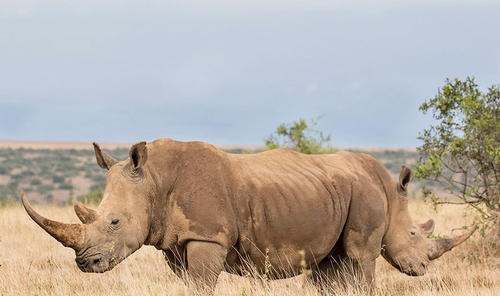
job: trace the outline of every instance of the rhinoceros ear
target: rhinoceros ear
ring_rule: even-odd
[[[401,169],[400,175],[399,178],[398,190],[402,193],[406,193],[407,189],[407,187],[411,179],[411,170],[407,167],[403,165]]]
[[[103,152],[97,143],[94,142],[93,145],[97,162],[100,167],[104,169],[109,170],[113,165],[117,163],[117,160],[113,158],[113,157]]]
[[[130,159],[133,169],[139,169],[146,163],[148,156],[147,151],[146,142],[140,142],[138,143],[133,145],[130,150],[129,153]]]
[[[427,222],[419,224],[418,225],[421,231],[424,235],[429,236],[433,233],[435,226],[434,220],[433,219],[429,219]]]

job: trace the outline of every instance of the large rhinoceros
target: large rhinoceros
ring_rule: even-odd
[[[194,282],[214,286],[218,276],[223,270],[242,275],[249,265],[272,278],[283,278],[299,274],[304,267],[311,269],[314,282],[321,284],[322,280],[338,275],[339,263],[352,262],[352,272],[359,273],[368,285],[374,279],[375,259],[380,255],[402,272],[411,275],[423,275],[429,262],[466,240],[475,229],[453,238],[428,239],[434,227],[433,219],[419,225],[413,222],[408,211],[407,187],[411,177],[411,171],[403,166],[398,182],[394,182],[386,169],[374,158],[363,153],[342,152],[320,155],[306,155],[289,150],[278,149],[255,154],[230,154],[203,142],[181,142],[162,138],[151,143],[141,142],[131,146],[128,160],[118,161],[106,154],[94,143],[95,153],[99,166],[107,170],[107,181],[102,202],[96,211],[77,203],[74,210],[83,224],[66,224],[47,219],[38,214],[23,195],[22,201],[29,216],[48,233],[65,246],[75,249],[77,266],[84,272],[104,272],[111,269],[143,245],[152,245],[164,251],[168,264],[176,274],[181,275],[185,271]]]

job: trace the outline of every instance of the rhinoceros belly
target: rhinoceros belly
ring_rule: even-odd
[[[246,172],[246,178],[244,184],[238,188],[236,196],[238,202],[239,230],[238,243],[230,253],[228,257],[228,271],[240,274],[249,267],[260,273],[266,273],[272,277],[280,278],[294,276],[303,269],[318,263],[328,255],[339,238],[346,220],[349,200],[340,194],[332,180],[320,172],[309,169],[299,170],[295,168],[280,167],[280,170],[264,169],[253,171],[250,167]]]

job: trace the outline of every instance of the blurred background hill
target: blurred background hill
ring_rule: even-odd
[[[105,172],[97,166],[91,143],[79,142],[30,142],[2,141],[0,145],[0,204],[17,200],[20,191],[26,191],[33,200],[43,203],[65,204],[75,199],[91,199],[98,198],[104,186],[105,178]],[[410,165],[414,164],[418,155],[414,149],[369,148],[371,149],[349,149],[368,153],[379,159],[396,177],[402,164]],[[127,157],[129,144],[112,144],[108,143],[101,146],[120,160]],[[224,150],[233,153],[245,153],[262,151],[265,147],[251,146],[221,146]]]

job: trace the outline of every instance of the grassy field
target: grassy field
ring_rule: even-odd
[[[160,252],[152,247],[143,247],[111,271],[101,274],[87,274],[79,271],[74,261],[74,252],[70,249],[65,248],[53,239],[32,222],[20,206],[0,207],[0,295],[190,295],[191,291],[169,269]],[[434,262],[424,277],[409,277],[401,274],[380,258],[377,265],[376,295],[500,295],[500,276],[498,262],[493,259],[490,240],[481,238],[477,233],[471,239]],[[216,295],[295,295],[299,296],[320,295],[316,290],[303,276],[269,283],[224,274],[220,277],[216,290]],[[470,223],[470,217],[463,217],[461,208],[450,208],[440,209],[437,213],[422,202],[412,202],[410,206],[415,220],[422,221],[432,217],[436,220],[436,233],[446,235],[450,234],[451,229]],[[42,214],[66,222],[77,221],[71,207],[37,206]],[[357,288],[355,282],[347,291],[336,288],[332,283],[333,294],[342,295],[360,295],[365,294]]]

